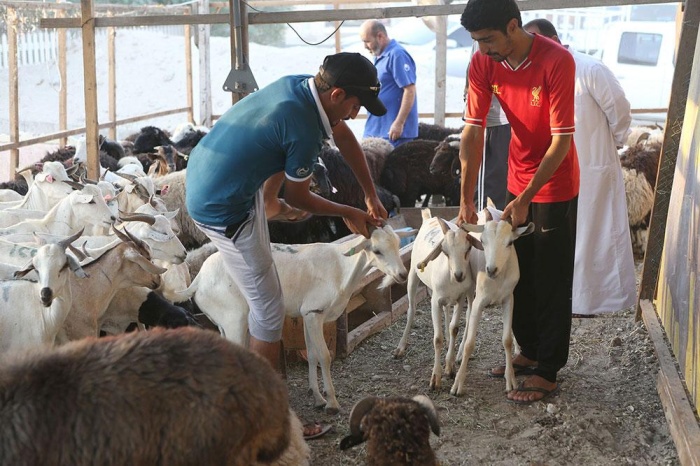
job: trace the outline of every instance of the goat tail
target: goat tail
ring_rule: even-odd
[[[200,275],[197,275],[188,288],[181,290],[172,291],[170,294],[173,302],[184,302],[189,300],[193,298],[197,290],[200,279]]]

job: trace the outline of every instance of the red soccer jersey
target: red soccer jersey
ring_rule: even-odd
[[[511,126],[512,135],[509,149],[508,176],[508,190],[515,195],[522,193],[536,172],[552,140],[552,135],[574,134],[574,100],[575,64],[571,53],[551,40],[535,35],[531,51],[526,59],[514,70],[505,60],[499,63],[480,53],[475,53],[470,62],[468,98],[464,119],[466,124],[484,127],[493,94],[498,98]],[[572,139],[570,151],[550,179],[533,198],[533,202],[557,202],[568,201],[577,195],[579,190],[579,168],[576,150]]]

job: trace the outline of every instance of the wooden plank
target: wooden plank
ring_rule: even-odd
[[[85,127],[53,133],[9,144],[0,145],[0,151],[8,150],[14,148],[19,148],[36,144],[55,140],[73,135],[85,133],[86,129]],[[155,118],[168,115],[187,112],[189,107],[183,107],[181,108],[161,111],[133,117],[118,120],[113,124],[120,125]],[[99,124],[98,128],[103,129],[108,128],[113,122],[108,122]]]
[[[351,297],[351,298],[347,306],[346,305],[345,314],[350,313],[361,306],[367,302],[367,301],[361,292]]]
[[[88,178],[95,180],[99,179],[100,173],[98,137],[99,133],[98,122],[97,89],[95,47],[95,21],[93,13],[93,0],[81,0],[82,39],[84,92],[85,106],[86,141]]]
[[[199,118],[198,123],[208,127],[212,127],[212,120],[211,77],[210,60],[211,62],[210,39],[210,24],[199,24],[197,30],[198,35],[199,67]],[[209,12],[209,4],[208,0],[198,0],[198,11]]]
[[[247,14],[249,24],[264,24],[326,22],[348,20],[374,19],[450,15],[461,15],[464,9],[463,3],[448,5],[435,5],[333,10],[316,10],[277,12],[260,12]],[[96,18],[95,23],[96,27],[117,27],[163,25],[208,24],[228,24],[229,14],[203,14],[190,16],[178,15],[162,15],[131,17]],[[554,8],[570,8],[667,3],[677,3],[672,1],[645,0],[521,0],[517,2],[521,11],[549,9]],[[40,22],[41,28],[80,28],[80,19],[43,18]]]
[[[60,29],[57,31],[58,41],[58,63],[59,77],[61,85],[59,91],[59,130],[62,132],[67,130],[67,91],[68,87],[67,82],[67,74],[66,29]],[[67,145],[67,137],[63,136],[59,138],[59,143],[62,147]],[[65,17],[65,13],[63,10],[58,12],[59,17]]]
[[[447,33],[447,16],[437,16],[436,19],[437,24],[435,54],[435,76],[434,119],[434,123],[441,125],[445,125],[446,99],[446,57],[447,47],[446,43]]]
[[[9,121],[10,143],[17,143],[19,140],[19,95],[18,72],[18,57],[17,53],[18,37],[18,33],[17,29],[18,25],[17,14],[15,8],[7,8],[7,15],[8,62],[9,92],[8,96],[9,110]],[[9,174],[15,174],[19,164],[19,149],[15,147],[10,150],[10,165]]]
[[[693,65],[693,59],[683,59],[676,62],[672,85],[667,121],[659,163],[654,203],[652,208],[647,247],[643,265],[636,317],[639,321],[642,312],[640,304],[641,300],[653,300],[656,289],[664,242],[668,211],[680,142]],[[694,57],[700,19],[700,0],[686,2],[677,57]]]
[[[348,334],[347,351],[349,355],[354,350],[357,345],[367,338],[375,334],[392,324],[392,315],[391,311],[384,311],[379,313],[356,328]]]
[[[115,43],[116,29],[112,27],[107,29],[108,62],[108,117],[110,122],[116,121],[116,62]],[[116,141],[116,124],[112,123],[109,127],[109,138]]]
[[[187,115],[187,121],[194,124],[194,109],[193,86],[192,59],[192,48],[191,44],[192,40],[192,29],[190,25],[184,25],[184,44],[186,75],[186,85]]]
[[[640,300],[643,321],[654,346],[660,368],[657,380],[657,387],[671,434],[678,453],[681,464],[685,466],[700,466],[700,427],[694,414],[692,406],[676,368],[674,357],[670,352],[664,337],[664,333],[652,304],[648,299]]]

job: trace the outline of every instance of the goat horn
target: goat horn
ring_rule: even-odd
[[[141,254],[148,259],[150,259],[150,250],[146,243],[138,238],[134,236],[124,227],[124,231],[130,240],[134,243]]]
[[[71,236],[63,239],[64,240],[59,241],[58,244],[60,246],[65,250],[72,242],[76,240],[82,235],[84,231],[84,227],[77,232]]]
[[[433,432],[436,436],[440,436],[440,427],[437,412],[433,403],[427,396],[423,395],[417,395],[413,397],[413,400],[420,404],[428,418],[429,423]]]
[[[377,397],[366,397],[355,404],[352,409],[349,417],[350,431],[351,435],[355,437],[362,437],[362,432],[360,428],[361,420],[374,406],[377,400]]]
[[[70,186],[75,190],[82,190],[85,186],[81,183],[71,180],[64,180],[62,181]]]
[[[140,221],[148,223],[150,225],[154,225],[156,220],[154,216],[148,214],[140,213],[127,213],[120,211],[120,219],[123,221]]]
[[[71,244],[68,244],[68,249],[76,256],[79,261],[84,261],[87,257],[83,252]]]
[[[84,184],[88,184],[97,185],[98,183],[98,182],[87,178],[82,175],[81,174],[79,181]]]
[[[151,195],[149,198],[148,203],[153,207],[157,208],[158,206],[156,202],[155,203],[154,195]]]
[[[31,165],[25,167],[21,169],[16,169],[16,174],[19,174],[29,170],[32,170],[35,166],[35,164],[31,164]]]
[[[135,183],[135,182],[138,177],[134,175],[129,174],[125,173],[115,172],[113,173],[115,174],[130,181]]]
[[[440,218],[441,217],[436,217],[441,228],[443,235],[445,235],[449,230],[449,228],[444,219]]]
[[[122,240],[124,242],[130,242],[130,239],[127,235],[122,232],[117,228],[113,226],[112,228],[118,238]]]

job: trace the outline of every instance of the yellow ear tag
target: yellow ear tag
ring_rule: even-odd
[[[426,265],[424,262],[419,264],[419,269],[421,273],[423,273],[425,269],[425,265]]]

